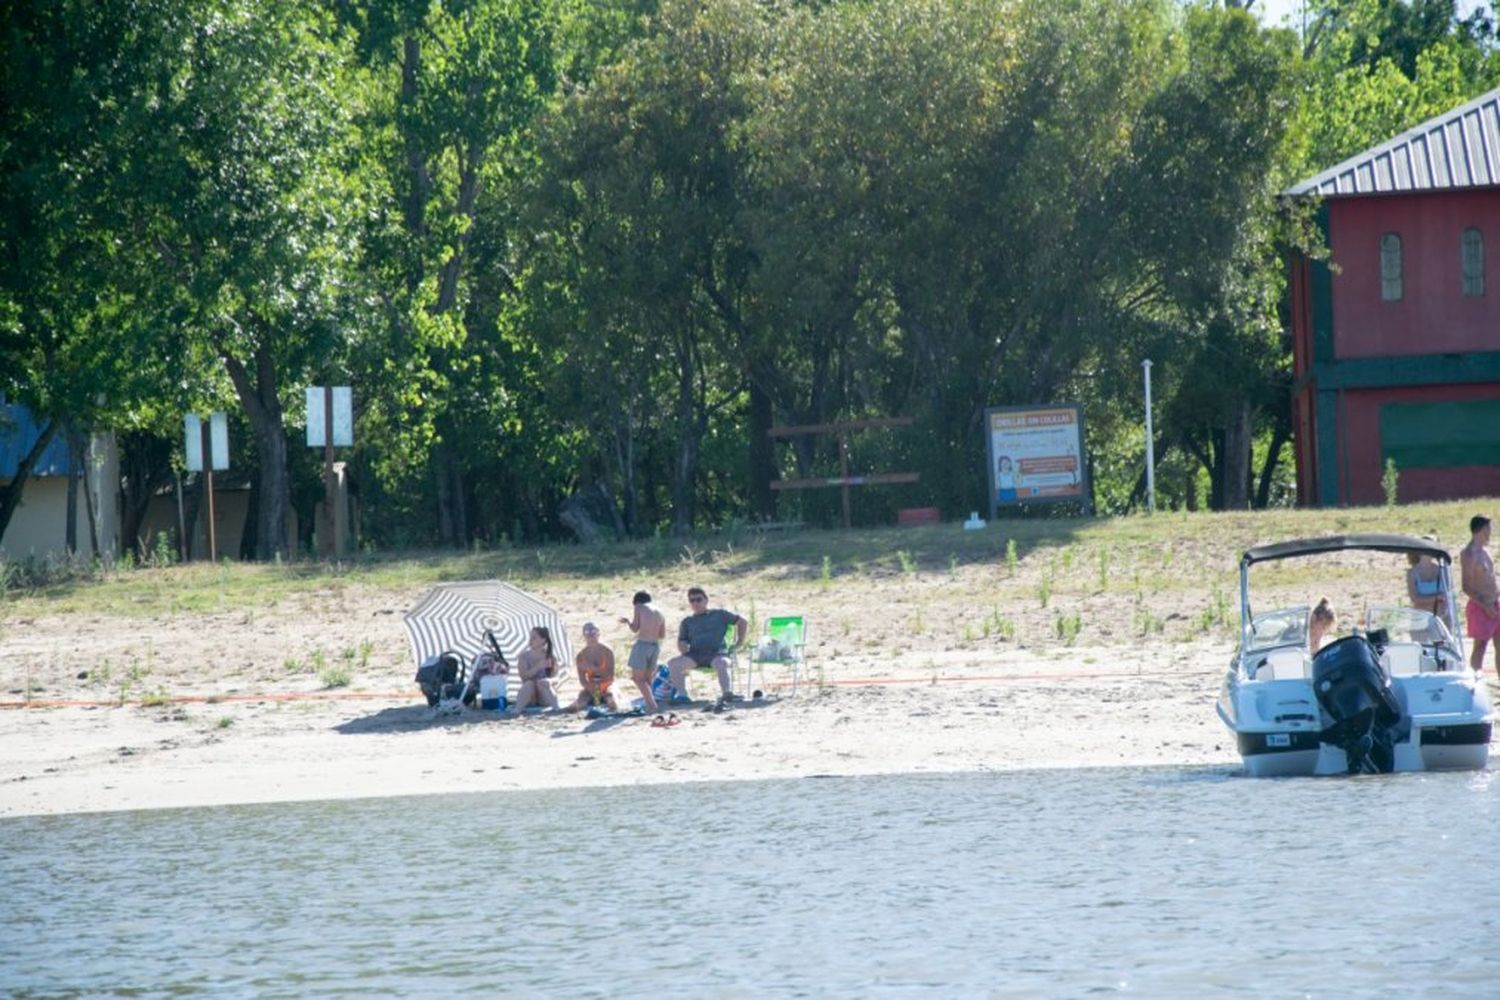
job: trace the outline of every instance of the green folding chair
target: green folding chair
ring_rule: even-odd
[[[748,678],[756,667],[760,667],[763,686],[767,666],[787,667],[791,674],[791,694],[796,696],[805,662],[806,627],[805,618],[800,615],[788,616],[775,616],[768,619],[765,626],[762,639],[751,654],[747,671]],[[776,655],[770,657],[761,655],[773,648]]]

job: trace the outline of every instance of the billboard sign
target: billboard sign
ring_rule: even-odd
[[[222,410],[211,413],[208,423],[209,431],[209,468],[213,471],[223,471],[229,468],[228,453],[227,415]],[[203,422],[197,414],[187,414],[184,418],[186,471],[204,471],[203,450]]]
[[[1026,504],[1071,501],[1089,505],[1090,498],[1083,444],[1082,408],[1076,404],[1058,404],[1042,406],[989,408],[985,412],[991,517],[1001,508]]]
[[[332,399],[333,445],[347,447],[353,446],[352,392],[350,386],[334,386],[331,391]],[[327,442],[326,428],[327,406],[324,386],[313,386],[305,389],[307,411],[306,430],[307,446],[312,447],[324,447]]]

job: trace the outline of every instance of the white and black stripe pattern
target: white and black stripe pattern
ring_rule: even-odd
[[[539,626],[548,628],[552,637],[555,655],[560,665],[572,664],[572,654],[561,617],[554,609],[514,586],[497,581],[468,581],[436,585],[404,619],[415,662],[419,666],[427,657],[449,651],[461,652],[470,663],[479,652],[489,650],[483,632],[492,630],[508,661],[513,665],[521,651],[527,647],[530,629]]]

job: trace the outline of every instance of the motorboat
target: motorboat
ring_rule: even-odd
[[[1247,773],[1253,776],[1327,775],[1483,768],[1487,762],[1494,713],[1483,677],[1471,669],[1459,641],[1449,553],[1430,541],[1401,535],[1353,534],[1283,542],[1249,549],[1240,559],[1240,639],[1217,704],[1217,712],[1234,735]],[[1313,652],[1308,644],[1311,610],[1307,605],[1253,614],[1249,586],[1251,567],[1261,563],[1353,550],[1426,555],[1438,563],[1440,592],[1446,596],[1440,615],[1408,607],[1372,607],[1366,611],[1362,625]]]

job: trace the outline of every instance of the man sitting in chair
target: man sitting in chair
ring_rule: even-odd
[[[746,619],[733,612],[723,609],[709,609],[706,592],[696,585],[686,592],[692,613],[682,620],[679,627],[678,648],[681,655],[667,662],[674,701],[687,699],[686,673],[694,666],[712,666],[716,670],[723,700],[734,699],[726,639],[730,625],[735,628],[735,648],[744,644],[748,627]]]

